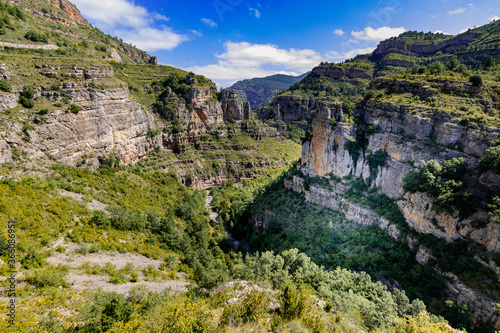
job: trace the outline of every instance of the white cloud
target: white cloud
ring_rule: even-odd
[[[100,26],[103,27],[113,28],[118,26],[133,27],[142,27],[147,25],[148,23],[149,14],[147,9],[143,7],[135,5],[134,3],[126,0],[72,0],[72,1],[88,19]]]
[[[136,46],[140,49],[152,52],[160,50],[171,50],[176,47],[184,41],[188,40],[187,36],[177,34],[167,27],[162,28],[164,29],[148,28],[143,28],[131,30],[116,31],[126,41]]]
[[[217,23],[210,19],[206,18],[202,18],[199,20],[211,28],[213,28],[217,27]]]
[[[211,64],[204,66],[196,66],[186,69],[204,75],[216,81],[219,85],[228,86],[237,81],[242,79],[256,77],[261,77],[280,73],[292,75],[296,75],[304,73],[310,70],[324,60],[320,54],[310,49],[282,49],[277,46],[269,44],[251,44],[247,42],[236,43],[229,41],[224,44],[225,51],[221,54],[215,54],[219,61],[215,64]]]
[[[376,29],[372,27],[366,27],[364,30],[356,32],[351,30],[351,35],[357,39],[362,40],[381,41],[394,36],[397,36],[406,31],[405,27],[399,27],[393,28],[385,26]]]
[[[342,36],[346,33],[341,29],[336,29],[333,33],[338,35],[341,36]]]
[[[495,21],[500,20],[500,17],[496,16],[497,15],[493,15],[489,17],[489,21]]]
[[[188,40],[187,36],[173,32],[171,28],[162,26],[157,28],[156,21],[169,21],[169,18],[156,12],[151,12],[141,6],[134,4],[133,0],[71,0],[80,10],[83,15],[106,32],[111,34],[120,36],[124,41],[132,44],[146,51],[170,50],[176,47],[184,41]]]
[[[368,47],[366,48],[362,48],[354,49],[349,51],[343,52],[332,51],[327,53],[326,56],[327,60],[335,62],[340,62],[346,60],[346,59],[350,59],[360,54],[368,54],[372,52],[377,48],[373,47]]]
[[[448,11],[449,16],[450,15],[454,15],[461,14],[465,13],[465,8],[461,7],[460,7],[455,10]]]
[[[463,33],[469,30],[470,29],[474,29],[472,27],[468,27],[463,29],[462,29],[457,33],[459,34]]]
[[[435,34],[440,33],[446,35],[450,35],[452,34],[439,30],[434,31]]]
[[[261,16],[261,15],[258,9],[253,8],[249,8],[250,14],[250,15],[254,15],[258,20]]]

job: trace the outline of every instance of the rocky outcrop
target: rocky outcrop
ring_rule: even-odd
[[[257,110],[256,112],[259,119],[267,119],[271,118],[280,119],[286,123],[291,123],[300,125],[303,127],[307,127],[312,120],[312,115],[311,111],[315,110],[317,106],[317,100],[313,98],[304,98],[300,97],[279,95],[274,98],[273,102],[269,105]]]
[[[79,24],[90,26],[90,25],[86,19],[82,16],[78,8],[73,4],[67,0],[48,0],[48,2],[60,9],[69,16],[70,19]]]
[[[350,175],[367,179],[371,178],[374,185],[391,198],[398,199],[403,196],[403,177],[422,161],[435,159],[441,162],[448,159],[462,157],[470,168],[475,168],[491,142],[499,136],[499,130],[495,128],[482,129],[460,125],[450,119],[448,115],[432,109],[427,113],[419,107],[418,112],[413,112],[412,107],[372,102],[356,111],[364,115],[364,123],[378,127],[378,132],[369,137],[365,152],[360,150],[358,160],[354,160],[346,146],[356,135],[355,127],[342,122],[343,113],[342,104],[326,101],[319,101],[317,113],[312,125],[313,138],[303,146],[301,170],[305,174],[312,176],[323,176],[329,173],[341,178]],[[458,214],[451,215],[447,213],[437,214],[432,209],[432,200],[420,194],[406,195],[399,203],[400,207],[410,225],[420,232],[431,233],[439,237],[449,240],[466,237],[486,246],[490,251],[500,251],[500,244],[497,240],[500,234],[500,228],[490,223],[480,230],[471,226],[485,219],[484,213],[479,212],[467,219],[461,219]],[[379,168],[376,176],[371,174],[367,156],[379,150],[386,151],[388,158],[385,166]],[[330,122],[331,117],[338,122],[333,128]],[[451,147],[461,147],[462,151]]]
[[[249,102],[238,98],[238,93],[234,90],[223,90],[221,93],[221,105],[223,112],[224,119],[243,120],[247,119],[251,119],[251,110]]]
[[[148,154],[149,151],[155,147],[156,143],[146,138],[148,131],[154,124],[152,115],[142,109],[137,102],[129,97],[127,88],[99,89],[72,88],[65,92],[72,102],[78,104],[82,108],[77,114],[61,110],[46,115],[44,120],[32,128],[24,131],[29,138],[29,142],[22,142],[13,131],[0,133],[0,142],[9,146],[10,150],[15,147],[25,152],[31,157],[44,157],[48,156],[58,162],[68,164],[72,164],[85,155],[114,154],[126,163],[131,163]],[[21,132],[21,125],[12,122],[11,129]],[[10,152],[5,151],[1,154],[8,156]],[[4,158],[4,162],[12,159]]]
[[[327,66],[329,67],[322,66],[318,66],[313,69],[311,73],[313,74],[320,75],[336,79],[370,79],[373,77],[368,73],[361,69],[350,68],[346,69],[336,66]]]
[[[397,40],[391,39],[380,42],[377,48],[373,53],[374,56],[392,53],[407,54],[405,55],[415,54],[419,56],[425,56],[439,52],[446,53],[466,45],[482,34],[479,33],[467,32],[434,45],[433,44],[429,45],[409,44],[402,40]]]

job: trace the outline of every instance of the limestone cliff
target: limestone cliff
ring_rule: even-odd
[[[401,105],[380,101],[371,101],[357,104],[353,113],[360,120],[355,124],[348,121],[342,102],[325,99],[318,102],[317,111],[312,123],[313,137],[304,144],[299,168],[305,176],[341,179],[349,176],[362,178],[369,184],[396,201],[408,224],[414,232],[431,234],[449,242],[459,239],[482,245],[489,251],[500,252],[500,226],[489,218],[482,205],[475,214],[465,218],[455,209],[452,213],[435,211],[433,198],[424,193],[403,193],[403,177],[423,161],[436,160],[441,162],[453,158],[463,158],[470,169],[474,170],[492,141],[500,137],[500,128],[484,126],[464,126],[448,113],[433,109],[424,110],[420,107]],[[304,193],[307,200],[344,213],[347,218],[362,225],[375,224],[384,229],[394,238],[400,237],[395,227],[365,208],[357,206],[344,197],[345,185],[330,180],[329,189],[313,186],[305,191],[300,178],[294,177],[293,182],[288,181],[284,184],[295,191]],[[468,287],[453,274],[444,272],[449,277],[447,295],[456,301],[467,304],[473,315],[474,322],[489,321],[500,327],[500,315],[493,307],[495,301],[481,293]],[[483,193],[498,193],[500,176],[490,171],[484,175],[471,170],[471,181],[479,184]],[[365,148],[353,152],[352,143],[357,138],[361,126],[371,126],[374,130],[371,135],[366,136]],[[370,166],[370,155],[378,151],[384,151],[387,155],[387,162],[374,168]],[[489,266],[497,272],[494,262],[487,263],[480,260],[481,264]],[[422,261],[421,250],[415,255]]]

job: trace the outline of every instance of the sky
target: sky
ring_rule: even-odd
[[[278,74],[299,75],[308,71],[323,61],[338,62],[373,51],[380,41],[409,30],[440,32],[456,35],[471,28],[489,23],[492,19],[500,19],[500,0],[381,0],[377,1],[295,0],[280,1],[250,0],[148,0],[69,0],[76,5],[87,20],[104,32],[122,39],[157,57],[160,64],[172,66],[204,75],[216,82],[219,87],[227,87],[239,80]]]

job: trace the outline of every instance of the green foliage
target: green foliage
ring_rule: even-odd
[[[8,242],[6,241],[4,237],[0,235],[0,256],[2,256],[8,252],[9,246]]]
[[[24,107],[30,109],[34,107],[34,101],[23,96],[20,97],[19,103]]]
[[[469,82],[472,83],[473,86],[478,87],[482,87],[483,83],[483,79],[481,73],[479,72],[475,72],[474,74],[469,77]]]
[[[279,296],[279,300],[281,305],[279,312],[282,318],[289,320],[298,319],[303,317],[307,309],[312,306],[312,300],[308,294],[303,290],[297,290],[295,285],[288,283],[282,290]]]
[[[374,153],[370,153],[367,157],[367,161],[370,168],[370,179],[376,179],[379,167],[382,167],[386,165],[388,155],[386,151],[379,150]]]
[[[221,319],[221,324],[235,326],[242,323],[256,322],[265,316],[268,311],[269,298],[266,292],[257,290],[253,290],[244,296],[243,296],[236,302],[230,306],[225,306]]]
[[[2,79],[0,81],[0,90],[6,92],[11,92],[12,88],[10,82],[8,80]]]
[[[74,114],[78,114],[78,113],[81,109],[81,107],[80,106],[75,104],[71,104],[68,110],[70,110],[68,111]]]
[[[28,31],[23,37],[31,41],[36,42],[47,43],[49,42],[48,37],[47,35],[33,31]]]
[[[33,275],[31,275],[26,278],[26,282],[31,284],[37,288],[50,287],[62,287],[66,288],[69,287],[69,283],[65,280],[61,273],[50,269],[40,269],[35,271]]]
[[[36,93],[32,86],[23,86],[23,91],[21,92],[21,96],[26,98],[27,99],[33,99]]]
[[[468,189],[467,183],[464,177],[467,172],[467,167],[462,157],[458,159],[454,158],[446,161],[441,166],[437,161],[433,160],[426,162],[422,161],[420,167],[409,172],[403,179],[404,183],[403,188],[405,192],[415,193],[416,192],[424,192],[435,199],[435,206],[438,211],[445,211],[452,212],[452,206],[456,208],[464,216],[468,216],[475,212],[478,203],[478,199],[475,193]]]
[[[487,206],[487,207],[489,211],[489,217],[491,221],[496,223],[500,223],[500,197],[498,196],[496,196],[492,198],[492,203],[488,205]]]
[[[491,170],[496,173],[500,175],[500,145],[496,145],[496,146],[488,148],[484,156],[480,161],[480,170],[481,172],[485,172],[487,170]]]
[[[107,230],[111,226],[111,222],[107,214],[101,210],[97,210],[93,213],[92,217],[89,222],[94,224],[99,228]]]
[[[450,300],[445,302],[446,306],[444,314],[449,321],[452,326],[458,329],[468,331],[472,331],[475,327],[472,322],[471,315],[468,308],[466,304],[462,304],[458,305],[458,304]]]
[[[129,303],[123,296],[113,292],[104,292],[100,291],[100,292],[95,293],[91,300],[84,308],[81,314],[81,319],[85,321],[85,325],[83,329],[84,332],[105,332],[112,328],[117,322],[127,322],[132,314],[134,308],[133,304]]]

